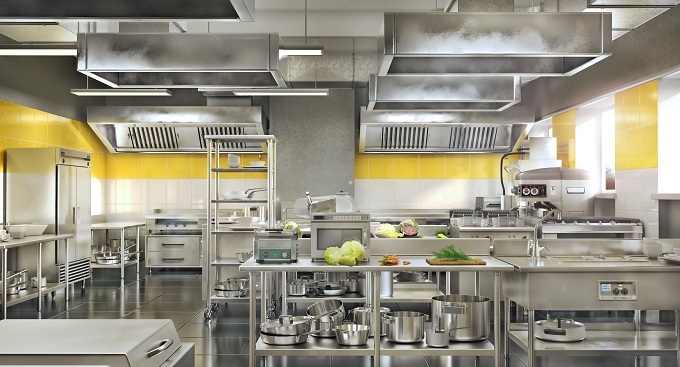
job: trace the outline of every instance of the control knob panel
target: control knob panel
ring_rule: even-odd
[[[520,187],[516,190],[518,195],[521,197],[527,197],[532,198],[534,197],[539,198],[543,198],[547,197],[547,188],[545,184],[523,184],[518,186]]]
[[[608,301],[619,301],[617,300],[626,301],[637,300],[636,285],[635,281],[600,281],[598,283],[598,299]]]

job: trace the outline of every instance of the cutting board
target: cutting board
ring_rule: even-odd
[[[426,262],[431,265],[486,265],[486,262],[480,259],[474,258],[471,260],[439,260],[428,258],[427,257]]]

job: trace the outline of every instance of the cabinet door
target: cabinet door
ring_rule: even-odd
[[[76,199],[76,229],[74,237],[76,257],[78,259],[90,257],[91,249],[91,169],[88,167],[76,167],[77,188]]]
[[[76,171],[77,167],[62,165],[57,165],[58,172],[57,179],[57,215],[57,234],[76,234],[76,198],[77,188]],[[76,259],[75,251],[70,251],[68,262]],[[70,243],[76,243],[72,239]],[[73,249],[72,245],[70,248]]]

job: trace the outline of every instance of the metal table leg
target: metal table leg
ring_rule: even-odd
[[[250,339],[248,344],[249,346],[249,367],[256,367],[256,357],[255,355],[257,338],[258,336],[256,333],[255,326],[257,325],[256,318],[256,303],[257,297],[255,280],[256,282],[256,273],[250,271],[249,276],[250,277],[249,286],[250,290],[249,291],[250,296],[249,299],[249,333]],[[264,314],[260,314],[263,321],[264,319]],[[264,296],[261,302],[264,303]],[[262,294],[264,295],[264,289]]]
[[[675,319],[676,341],[676,353],[677,351],[676,360],[676,366],[680,367],[680,310],[676,310],[675,313]]]
[[[501,294],[501,272],[494,272],[494,303],[493,307],[494,323],[494,367],[501,367],[501,314],[500,310]],[[475,273],[479,276],[479,271]]]
[[[528,316],[528,323],[527,327],[528,333],[527,352],[528,356],[527,367],[535,367],[535,350],[534,329],[533,327],[535,319],[535,310],[527,310]]]
[[[509,339],[509,335],[510,315],[511,311],[510,302],[509,298],[505,297],[504,299],[505,321],[504,328],[505,332],[504,337],[504,353],[506,361],[506,366],[509,362],[510,356]]]
[[[66,260],[65,273],[65,292],[66,306],[68,306],[68,302],[70,298],[69,293],[70,288],[69,285],[70,278],[69,277],[69,269],[68,265],[69,251],[69,240],[67,237],[65,240],[64,238],[65,250],[65,254],[67,261]],[[81,281],[84,289],[85,280]]]
[[[140,277],[140,265],[141,259],[140,261],[141,255],[139,246],[140,242],[140,228],[141,227],[137,226],[136,231],[136,246],[135,250],[137,254],[136,257],[136,262],[137,260],[136,267],[136,280],[139,281]]]
[[[42,310],[42,298],[41,277],[41,269],[42,247],[42,243],[40,243],[36,246],[38,246],[37,265],[37,277],[38,289],[37,287],[38,295],[38,304],[37,306],[39,314]]]
[[[378,325],[376,331],[374,331],[374,350],[373,367],[380,367],[380,343],[381,339],[380,334],[381,317],[380,310],[380,272],[375,271],[371,273],[373,281],[372,288],[373,308],[374,306],[372,325]]]
[[[479,295],[481,294],[481,290],[480,273],[478,272],[474,272],[474,295],[480,296]]]
[[[7,264],[8,250],[5,248],[2,253],[2,283],[6,290],[7,280]],[[7,292],[3,290],[2,295],[2,315],[3,319],[7,319]]]
[[[125,229],[121,229],[120,246],[120,267],[121,275],[120,273],[121,279],[121,285],[123,288],[124,284],[124,277],[125,259],[124,252],[125,244],[124,246]]]
[[[281,276],[282,296],[281,314],[286,315],[288,315],[287,294],[287,272],[283,271]]]

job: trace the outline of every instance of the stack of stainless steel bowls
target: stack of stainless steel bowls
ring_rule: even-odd
[[[247,297],[249,294],[249,279],[245,278],[230,278],[222,282],[215,284],[214,291],[216,296],[221,297]]]
[[[327,299],[313,304],[307,308],[307,315],[319,319],[319,330],[313,334],[314,336],[325,337],[336,337],[334,330],[341,325],[345,314],[345,310],[342,301],[335,299]]]

